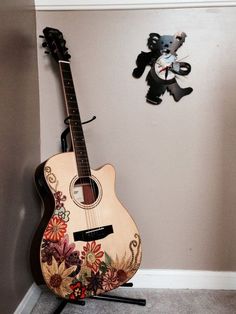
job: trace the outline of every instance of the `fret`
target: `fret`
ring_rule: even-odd
[[[63,78],[64,85],[67,86],[73,86],[73,82],[72,78],[67,78],[65,79]]]
[[[87,159],[82,159],[80,156],[78,159],[78,155],[76,158],[78,161],[81,167],[85,167],[89,164]]]
[[[70,86],[65,86],[65,93],[70,96],[73,95],[71,96],[75,96],[75,92],[74,87]]]
[[[70,72],[66,71],[62,71],[63,79],[63,80],[68,79],[72,80],[72,76]]]
[[[85,174],[86,172],[87,171],[88,171],[89,164],[87,163],[88,164],[83,164],[77,160],[78,164],[77,163],[78,168],[77,168],[79,173],[81,173],[83,171]]]
[[[78,129],[80,126],[79,122],[74,120],[70,119],[70,123],[72,128],[73,128],[73,130],[77,131],[78,130],[79,132],[79,129]]]
[[[72,126],[80,127],[79,126],[81,127],[81,124],[80,119],[77,118],[77,120],[75,116],[74,118],[74,115],[71,115],[69,121],[70,119],[71,125]]]
[[[75,101],[77,105],[77,102],[75,94],[67,94],[66,92],[66,98],[68,102],[74,102],[75,104]]]
[[[77,130],[77,126],[73,126],[71,122],[71,130],[73,131],[73,135],[76,135],[77,136],[79,140],[84,141],[85,141],[82,131]]]
[[[70,69],[70,63],[61,61],[59,63],[61,75],[62,82],[65,95],[65,99],[69,120],[68,118],[71,134],[72,142],[75,154],[76,159],[77,169],[79,177],[86,177],[91,176],[91,172],[88,158],[84,135],[81,122],[79,110],[75,93],[71,70]]]
[[[75,145],[73,146],[77,146],[80,147],[80,145],[82,150],[84,148],[82,147],[84,142],[86,141],[82,140],[81,141],[81,137],[77,137],[79,136],[75,137],[74,138],[75,142],[74,140],[75,144],[74,142]],[[80,142],[82,143],[79,143]]]
[[[62,71],[67,71],[71,73],[70,67],[70,63],[68,62],[66,62],[60,61],[60,66]]]
[[[83,153],[83,151],[81,151],[86,149],[80,145],[75,145],[78,144],[77,142],[74,146],[76,150],[77,148],[79,151],[78,152],[81,156]]]
[[[75,113],[79,114],[78,111],[77,106],[77,102],[68,102],[68,109],[69,113]]]
[[[78,112],[78,111],[75,110],[77,109],[71,109],[73,110],[69,110],[69,112],[70,120],[74,119],[75,120],[80,121],[80,116]]]
[[[83,132],[78,130],[73,130],[74,132],[73,131],[74,139],[77,140],[81,139],[81,134],[84,139],[84,137]]]
[[[86,148],[85,141],[86,140],[82,140],[81,137],[82,136],[77,136],[76,140],[74,137],[74,146],[77,147],[78,145],[78,150],[80,147],[82,151],[84,149]]]
[[[78,171],[79,175],[84,174],[88,173],[87,172],[88,165],[87,164],[84,168],[82,165],[78,165]]]
[[[68,108],[68,112],[70,116],[71,114],[71,116],[75,114],[75,115],[79,115],[79,112],[78,112],[76,104],[72,104],[67,106]]]
[[[85,147],[84,142],[79,141],[75,141],[77,142],[74,142],[74,147],[77,152],[81,150],[84,145]],[[84,150],[85,152],[85,149]]]
[[[79,161],[77,160],[76,159],[77,163],[77,168],[79,176],[83,171],[84,175],[86,172],[88,177],[89,169],[88,171],[89,165],[88,163],[84,165]]]
[[[87,156],[80,156],[80,158],[77,158],[77,160],[80,165],[80,166],[85,164],[89,165],[88,162],[87,163],[85,157]]]
[[[80,154],[80,149],[81,147],[75,146],[77,147],[74,147],[76,153],[77,151],[76,158],[81,159],[86,159],[87,157],[87,150],[84,150],[82,154]]]
[[[72,132],[73,130],[74,139],[84,141],[84,136],[82,130],[80,130],[82,131],[78,130],[72,126],[71,125]]]

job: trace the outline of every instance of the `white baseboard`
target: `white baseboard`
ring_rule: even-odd
[[[236,272],[228,272],[206,271],[184,270],[172,270],[144,269],[140,269],[136,274],[131,280],[136,288],[145,288],[168,289],[202,289],[225,290],[236,290]]]
[[[37,285],[33,283],[24,297],[18,306],[14,313],[15,314],[30,314],[33,308],[37,302],[39,298],[42,291]]]
[[[228,272],[206,271],[184,270],[172,270],[144,269],[140,269],[130,281],[134,283],[134,288],[145,288],[168,289],[198,289],[221,290],[236,290],[236,272]],[[26,314],[30,313],[34,306],[37,302],[39,298],[41,293],[41,289],[37,286],[33,284],[28,291],[17,308],[14,314]]]
[[[149,1],[143,0],[35,0],[35,4],[36,10],[95,10],[113,10],[120,9],[118,10],[129,9],[165,9],[184,8],[221,7],[232,7],[236,6],[236,1],[230,0],[225,0],[221,1],[217,0],[177,0],[173,1],[167,0],[153,0]]]

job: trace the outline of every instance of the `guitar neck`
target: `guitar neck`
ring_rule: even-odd
[[[71,70],[69,61],[59,61],[59,65],[64,94],[65,101],[67,113],[69,118],[69,124],[71,135],[73,149],[75,153],[77,168],[79,177],[87,177],[91,176],[91,172],[88,157],[86,145],[83,130],[77,101],[75,92]]]

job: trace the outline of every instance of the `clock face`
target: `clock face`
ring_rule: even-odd
[[[176,60],[176,57],[173,55],[169,53],[170,54],[164,54],[158,58],[155,65],[155,69],[157,76],[163,80],[169,80],[174,78],[175,76],[175,75],[171,70],[172,67]]]

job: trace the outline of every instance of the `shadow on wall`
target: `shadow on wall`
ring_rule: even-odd
[[[2,253],[1,264],[2,273],[1,280],[1,293],[0,310],[2,314],[13,312],[32,283],[32,279],[29,267],[29,249],[32,236],[40,217],[39,203],[36,201],[33,180],[34,170],[40,159],[39,111],[38,83],[36,50],[35,15],[31,1],[16,1],[15,5],[12,0],[9,6],[1,4],[2,9],[0,14],[1,22],[1,28],[0,32],[1,44],[0,56],[2,61],[0,77],[1,81],[0,91],[1,99],[1,113],[0,130],[1,134],[0,175],[1,179],[0,188],[0,234],[1,238],[0,249]],[[29,4],[31,9],[25,5]]]

